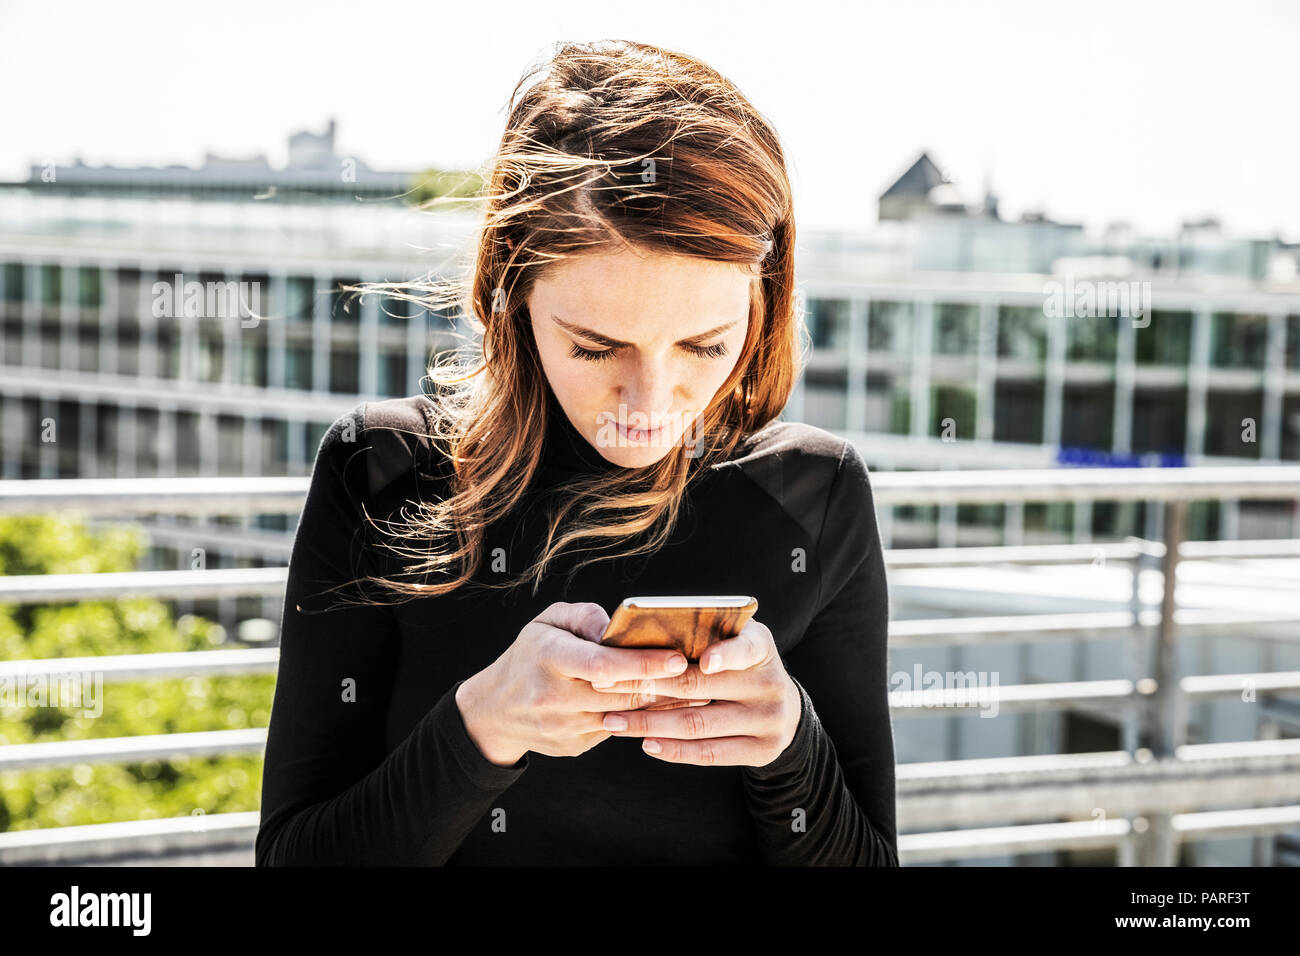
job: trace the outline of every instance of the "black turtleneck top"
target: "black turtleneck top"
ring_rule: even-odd
[[[506,591],[465,588],[440,596],[354,608],[321,591],[366,573],[395,571],[394,559],[378,557],[361,509],[378,521],[410,515],[409,503],[443,497],[451,467],[428,434],[433,406],[424,396],[361,403],[324,434],[292,548],[281,631],[278,676],[266,745],[256,865],[896,865],[894,742],[887,695],[887,588],[867,469],[853,444],[811,425],[777,421],[748,437],[731,459],[695,474],[671,539],[655,554],[595,562],[565,580],[573,556],[562,554],[534,598],[527,586]],[[640,737],[611,737],[575,758],[529,753],[512,767],[490,763],[469,737],[454,696],[459,683],[493,663],[537,614],[556,601],[600,603],[610,614],[627,595],[751,593],[803,700],[799,726],[787,750],[766,766],[701,766],[667,763],[643,752]],[[576,474],[617,469],[573,427],[548,388],[547,429],[541,467],[521,507],[486,531],[485,555],[503,547],[509,577],[521,572],[536,554],[545,494]],[[485,561],[474,580],[502,577]]]

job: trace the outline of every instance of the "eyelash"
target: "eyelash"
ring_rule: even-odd
[[[591,361],[603,361],[611,358],[618,349],[609,349],[601,351],[588,350],[573,343],[570,352],[572,357],[585,359]],[[718,358],[728,354],[725,345],[719,343],[714,345],[705,347],[691,346],[683,346],[689,351],[701,358]]]

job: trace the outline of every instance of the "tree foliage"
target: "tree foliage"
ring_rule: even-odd
[[[262,756],[249,754],[0,772],[0,830],[17,830],[259,809]],[[33,697],[29,684],[15,685],[0,705],[0,745],[267,727],[275,679],[273,675],[186,678],[101,684],[98,708]],[[149,597],[52,605],[0,604],[0,659],[13,661],[216,649],[227,642],[222,626],[191,614],[174,619],[166,603]],[[0,517],[0,575],[120,572],[134,570],[145,549],[141,534],[130,526],[93,528],[68,516]]]

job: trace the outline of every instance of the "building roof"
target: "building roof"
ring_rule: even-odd
[[[880,195],[880,199],[912,197],[922,199],[926,197],[933,188],[946,182],[943,174],[926,153],[922,152],[909,168],[891,185]]]

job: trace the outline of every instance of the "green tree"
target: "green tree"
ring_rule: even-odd
[[[261,783],[261,755],[157,760],[0,772],[0,831],[252,810],[258,809]],[[0,700],[0,745],[261,727],[267,726],[274,685],[273,674],[103,683],[99,706],[57,706],[68,702],[35,696],[29,683],[11,686]],[[214,649],[227,642],[223,627],[190,614],[173,619],[165,603],[149,597],[52,605],[0,604],[0,660],[28,660]],[[0,575],[120,572],[134,570],[144,550],[142,535],[130,526],[91,528],[68,516],[0,517]]]

